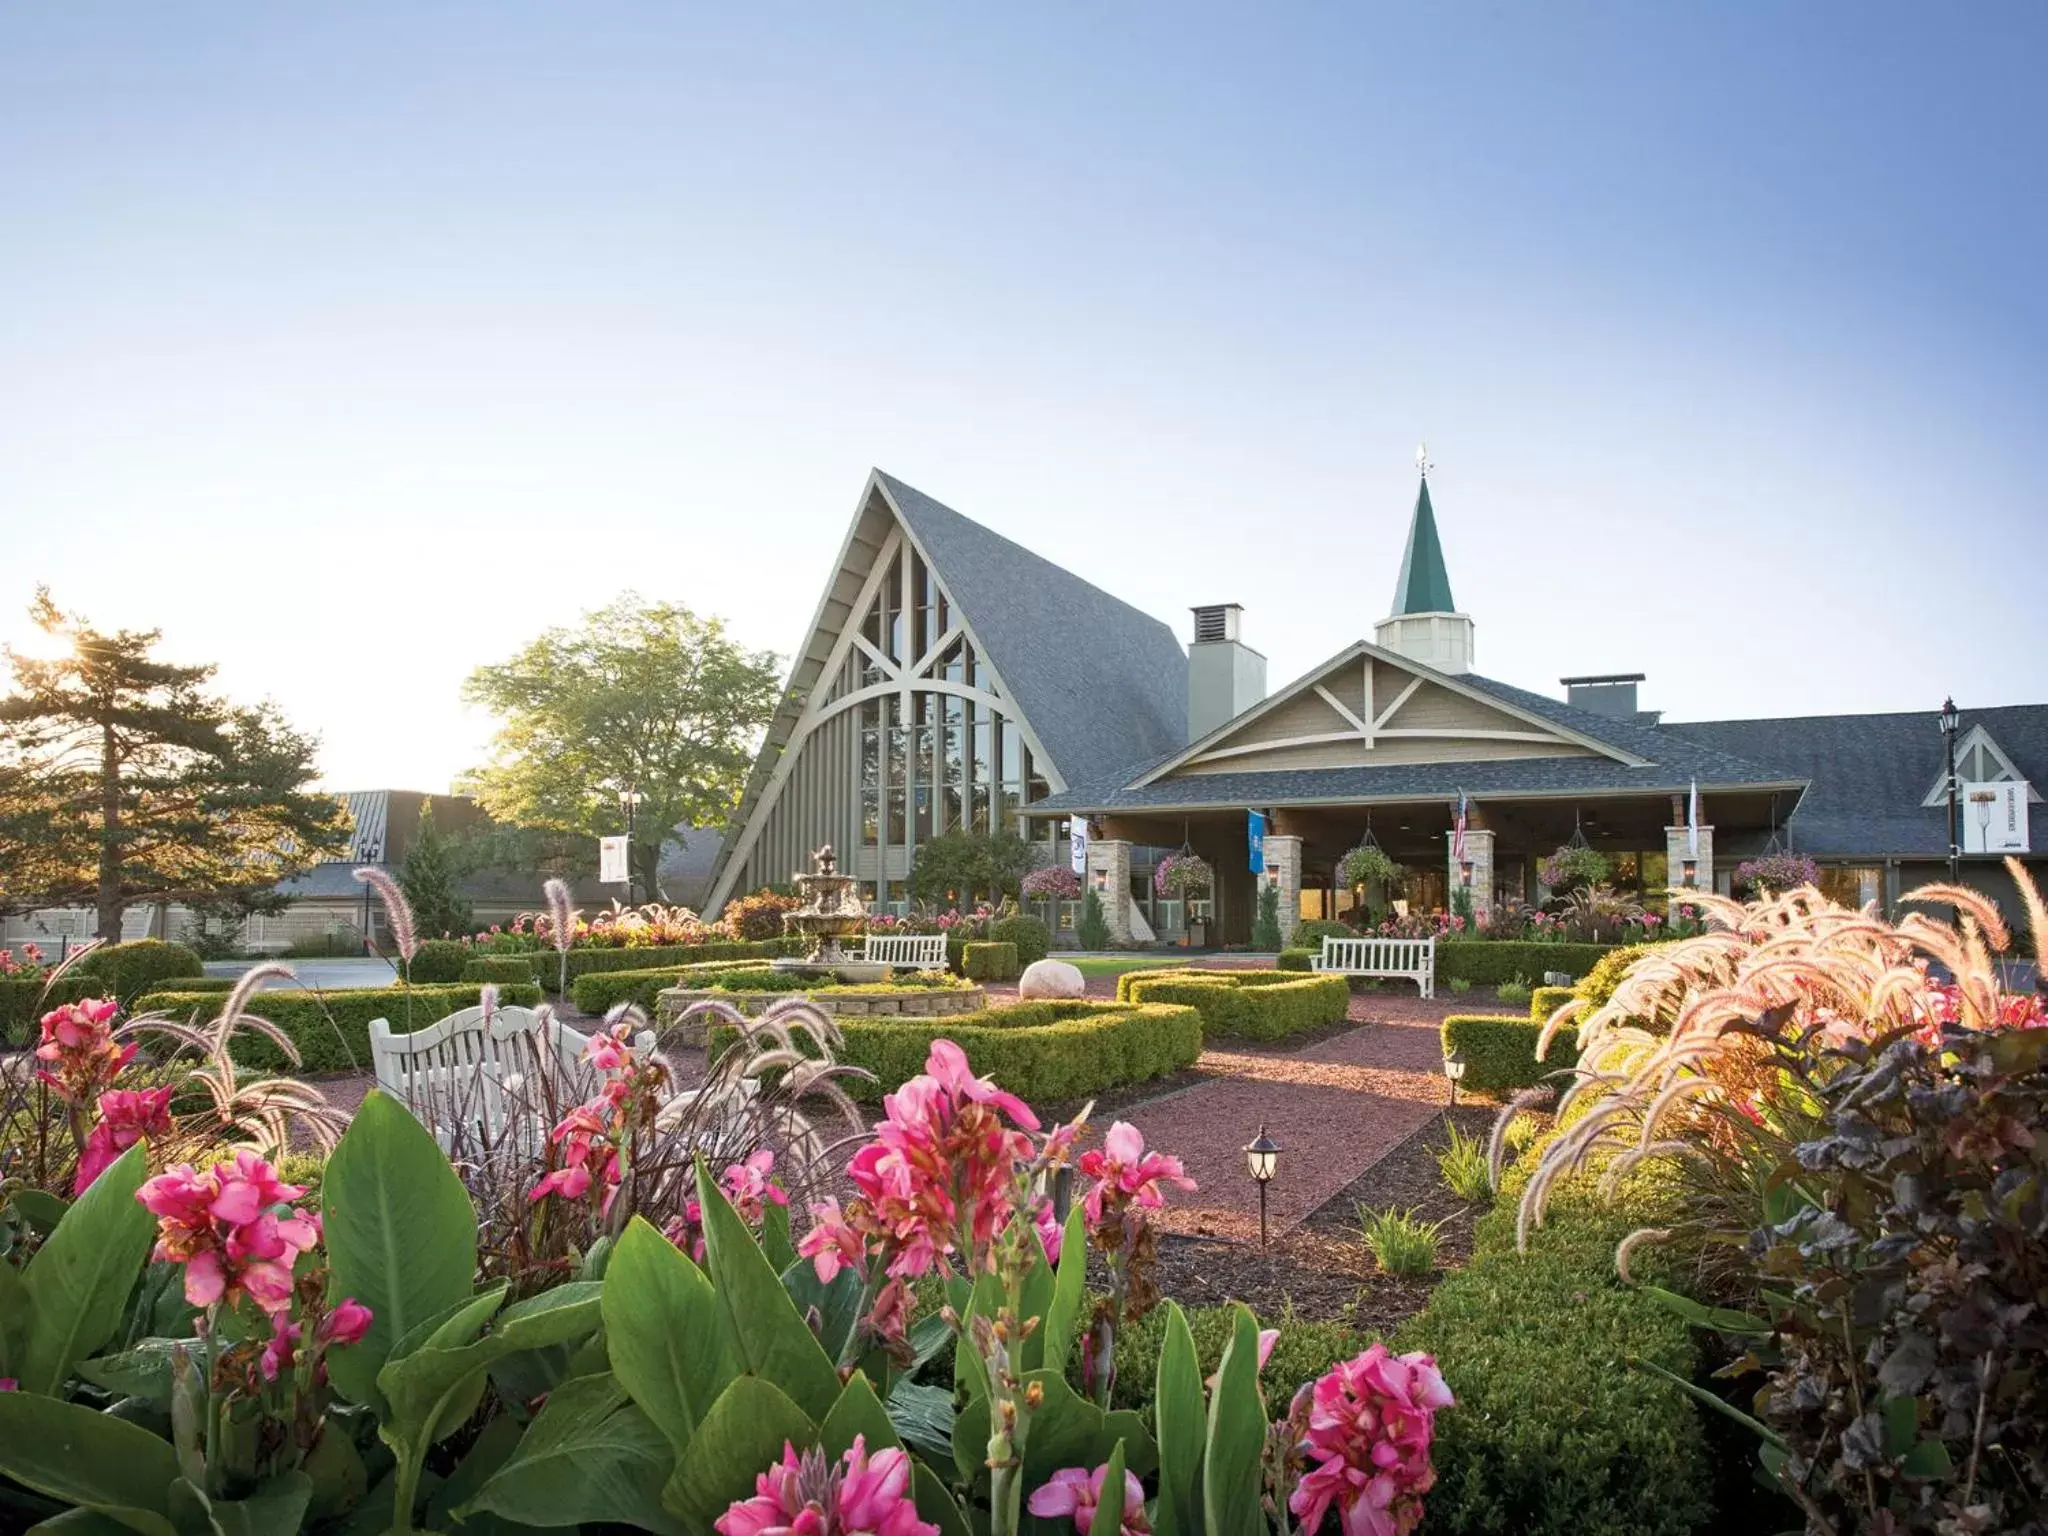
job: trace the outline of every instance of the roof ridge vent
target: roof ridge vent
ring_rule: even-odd
[[[1194,640],[1196,644],[1218,643],[1238,640],[1243,607],[1233,604],[1198,606],[1192,609],[1194,616]]]

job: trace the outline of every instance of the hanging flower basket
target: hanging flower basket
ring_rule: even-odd
[[[1749,897],[1782,894],[1803,885],[1817,885],[1820,877],[1819,867],[1813,859],[1804,855],[1781,852],[1766,854],[1739,864],[1734,873],[1733,884],[1737,892]]]
[[[1399,883],[1401,868],[1378,844],[1366,843],[1355,848],[1345,855],[1339,866],[1339,880],[1342,885],[1355,888],[1377,882],[1389,891]]]
[[[1208,896],[1213,884],[1213,871],[1207,861],[1191,853],[1170,854],[1157,865],[1154,876],[1155,889],[1158,895],[1186,899]]]
[[[1598,851],[1582,844],[1565,844],[1540,862],[1538,880],[1554,894],[1562,895],[1579,888],[1599,885],[1606,882],[1612,871],[1611,861]]]
[[[1021,888],[1024,897],[1034,899],[1072,900],[1081,894],[1081,882],[1069,867],[1055,865],[1033,870],[1022,878]]]

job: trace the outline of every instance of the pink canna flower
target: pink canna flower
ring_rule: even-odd
[[[771,1149],[759,1148],[742,1161],[725,1168],[722,1179],[726,1192],[737,1213],[752,1226],[759,1226],[764,1217],[766,1204],[788,1205],[788,1194],[770,1180],[776,1157]]]
[[[1057,1219],[1051,1198],[1042,1198],[1035,1207],[1032,1218],[1049,1264],[1058,1266],[1063,1244],[1063,1229]]]
[[[798,1255],[813,1259],[815,1270],[821,1283],[830,1284],[842,1268],[858,1267],[866,1255],[866,1241],[862,1233],[849,1224],[836,1198],[812,1206],[813,1225],[798,1244]]]
[[[335,1307],[323,1323],[321,1329],[322,1337],[331,1344],[345,1346],[360,1342],[367,1333],[373,1321],[372,1310],[349,1297]]]
[[[1307,1432],[1300,1449],[1313,1464],[1288,1501],[1303,1530],[1318,1531],[1329,1509],[1338,1509],[1346,1536],[1407,1536],[1423,1518],[1422,1496],[1435,1483],[1430,1458],[1434,1413],[1454,1401],[1431,1357],[1420,1352],[1396,1356],[1377,1343],[1352,1360],[1340,1363],[1311,1386]]]
[[[274,1315],[290,1305],[293,1267],[299,1256],[317,1246],[320,1234],[316,1218],[287,1204],[305,1194],[304,1188],[279,1181],[269,1163],[244,1149],[205,1173],[183,1163],[144,1183],[135,1198],[158,1219],[158,1238],[152,1257],[185,1265],[184,1291],[190,1304],[204,1307],[246,1295],[263,1310]]]
[[[720,1536],[938,1536],[939,1526],[920,1520],[910,1494],[911,1465],[905,1451],[889,1447],[868,1456],[863,1436],[858,1437],[836,1465],[815,1448],[800,1456],[788,1441],[780,1461],[757,1476],[755,1497],[733,1503],[714,1525]]]
[[[80,1156],[73,1187],[74,1196],[81,1194],[128,1148],[146,1137],[170,1136],[173,1129],[168,1108],[173,1089],[167,1085],[161,1089],[140,1091],[114,1090],[101,1094],[98,1105],[101,1117],[89,1135]]]
[[[0,1392],[13,1392],[19,1390],[18,1379],[10,1377],[0,1377]]]
[[[1094,1469],[1068,1468],[1055,1472],[1050,1480],[1031,1495],[1027,1506],[1031,1514],[1044,1519],[1071,1518],[1076,1531],[1085,1536],[1092,1528],[1108,1470],[1107,1464]],[[1124,1536],[1146,1536],[1150,1531],[1142,1485],[1134,1473],[1124,1472],[1124,1502],[1120,1530]]]
[[[1194,1190],[1194,1181],[1186,1177],[1180,1158],[1146,1152],[1142,1133],[1126,1122],[1114,1122],[1102,1148],[1087,1150],[1078,1161],[1079,1173],[1093,1181],[1083,1201],[1091,1225],[1101,1224],[1106,1207],[1113,1215],[1129,1202],[1151,1210],[1165,1204],[1161,1183],[1168,1183],[1185,1190]]]
[[[953,1041],[942,1039],[932,1042],[925,1071],[943,1091],[971,1102],[989,1105],[1007,1116],[1016,1124],[1026,1130],[1038,1130],[1039,1122],[1034,1113],[1018,1098],[998,1088],[989,1078],[973,1076],[965,1052]]]
[[[137,1044],[117,1045],[112,1038],[112,1023],[119,1005],[111,998],[69,1003],[41,1017],[41,1039],[34,1056],[49,1066],[38,1069],[38,1078],[74,1107],[85,1106],[111,1085],[136,1052]]]

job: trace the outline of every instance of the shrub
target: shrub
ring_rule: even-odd
[[[1454,1124],[1449,1128],[1450,1142],[1434,1154],[1443,1182],[1458,1197],[1470,1203],[1484,1203],[1492,1199],[1491,1179],[1486,1139],[1464,1135]]]
[[[1440,1030],[1445,1054],[1456,1051],[1465,1058],[1466,1071],[1460,1086],[1469,1091],[1505,1092],[1534,1085],[1550,1072],[1572,1066],[1577,1058],[1577,1030],[1569,1023],[1559,1030],[1543,1063],[1536,1062],[1534,1052],[1543,1024],[1525,1015],[1451,1015],[1445,1018]]]
[[[1505,1006],[1520,1006],[1528,1003],[1532,995],[1532,990],[1525,981],[1518,978],[1499,984],[1496,988],[1496,999]]]
[[[1453,977],[1448,980],[1447,985],[1450,991],[1456,994],[1463,994],[1471,991],[1472,982],[1464,977]]]
[[[461,981],[481,983],[487,982],[499,985],[524,985],[533,983],[533,968],[526,958],[515,955],[473,957],[465,962],[459,977]]]
[[[1318,919],[1303,920],[1297,926],[1291,940],[1293,946],[1309,949],[1313,953],[1320,954],[1324,939],[1332,937],[1342,939],[1359,937],[1357,932],[1342,922]]]
[[[840,1084],[856,1099],[872,1103],[923,1070],[933,1040],[944,1037],[963,1048],[973,1069],[1028,1101],[1057,1103],[1178,1071],[1193,1064],[1202,1049],[1202,1019],[1192,1007],[1068,1000],[1024,1004],[942,1019],[892,1018],[838,1020],[844,1043],[835,1053],[838,1062],[873,1072],[875,1080],[846,1079]],[[713,1060],[737,1038],[737,1026],[715,1022],[710,1031],[709,1051]]]
[[[1277,969],[1293,972],[1313,972],[1315,960],[1319,952],[1313,949],[1289,947],[1280,951],[1276,963]]]
[[[1589,1018],[1593,1012],[1608,1002],[1629,968],[1653,947],[1647,943],[1617,947],[1610,950],[1583,976],[1572,991],[1587,1003],[1580,1013],[1580,1018]]]
[[[1081,949],[1088,951],[1100,951],[1108,948],[1112,937],[1099,894],[1091,888],[1084,896],[1076,930],[1077,941]]]
[[[581,975],[604,971],[637,971],[684,967],[701,963],[761,960],[802,953],[805,943],[794,936],[758,941],[720,941],[683,945],[597,948],[577,947],[569,951],[567,971],[572,984]],[[533,980],[552,991],[557,977],[558,954],[550,948],[520,955],[533,969]]]
[[[1612,947],[1607,945],[1492,940],[1439,940],[1435,949],[1438,979],[1462,978],[1480,985],[1491,985],[1549,971],[1565,972],[1575,976],[1585,976]]]
[[[1558,1008],[1563,1006],[1577,994],[1573,988],[1544,986],[1533,989],[1530,998],[1530,1016],[1538,1022],[1545,1022]]]
[[[1320,1377],[1339,1361],[1351,1358],[1368,1346],[1371,1337],[1344,1323],[1296,1318],[1291,1311],[1266,1322],[1279,1328],[1279,1336],[1260,1378],[1266,1402],[1274,1413],[1282,1412],[1297,1388]],[[1165,1308],[1154,1308],[1141,1319],[1118,1328],[1116,1342],[1117,1370],[1111,1406],[1142,1411],[1150,1428],[1152,1421],[1152,1401],[1167,1315]],[[1187,1307],[1184,1314],[1195,1345],[1199,1373],[1205,1377],[1214,1374],[1231,1335],[1234,1313],[1232,1304]],[[1078,1384],[1080,1351],[1076,1348],[1069,1357],[1071,1375]]]
[[[1382,1271],[1391,1275],[1410,1276],[1428,1274],[1437,1268],[1437,1245],[1443,1222],[1425,1223],[1409,1211],[1386,1210],[1375,1212],[1361,1204],[1358,1208],[1358,1217],[1364,1242]]]
[[[0,978],[0,1042],[26,1042],[35,1035],[41,1015],[66,1003],[104,995],[108,989],[105,982],[96,977],[77,975],[74,970],[51,984],[44,975]]]
[[[671,965],[649,969],[591,971],[574,979],[571,984],[572,1001],[579,1012],[594,1017],[602,1017],[622,1003],[633,1003],[652,1015],[659,992],[678,986],[686,980],[708,985],[711,978],[729,975],[740,969],[730,962],[710,961],[692,965]]]
[[[1129,971],[1118,978],[1118,999],[1123,1002],[1183,1004],[1195,1008],[1201,1015],[1205,1036],[1274,1040],[1346,1018],[1349,990],[1342,976],[1301,975],[1284,971],[1170,969]]]
[[[1004,942],[972,942],[965,946],[962,959],[964,974],[972,980],[998,982],[1014,980],[1021,974],[1016,944]]]
[[[304,1072],[369,1069],[368,1025],[372,1019],[385,1018],[396,1028],[423,1028],[460,1009],[477,1005],[481,988],[475,984],[347,989],[319,992],[284,990],[259,992],[248,1011],[272,1022],[290,1038],[301,1053]],[[180,1021],[196,1018],[203,1023],[217,1016],[226,999],[225,993],[165,990],[144,995],[134,1010],[163,1012]],[[279,1071],[290,1066],[283,1054],[264,1036],[245,1029],[234,1036],[233,1055],[238,1064]],[[530,985],[500,987],[499,1001],[506,1006],[532,1006],[540,1001],[540,989]]]
[[[1632,1179],[1612,1206],[1598,1202],[1587,1179],[1561,1181],[1547,1224],[1534,1234],[1528,1254],[1515,1252],[1515,1203],[1511,1197],[1479,1220],[1471,1262],[1438,1284],[1423,1312],[1397,1330],[1392,1348],[1432,1352],[1459,1401],[1437,1419],[1434,1461],[1439,1480],[1429,1496],[1427,1530],[1459,1536],[1513,1531],[1519,1536],[1689,1536],[1709,1518],[1706,1440],[1697,1412],[1682,1389],[1628,1363],[1643,1359],[1690,1380],[1696,1356],[1687,1327],[1647,1294],[1621,1286],[1613,1272],[1613,1248],[1628,1232],[1661,1219],[1664,1205]],[[1669,1251],[1651,1249],[1634,1261],[1637,1279],[1669,1278]]]
[[[1046,957],[1050,953],[1052,939],[1051,930],[1042,919],[1026,915],[1017,915],[996,920],[989,926],[988,937],[991,942],[1009,943],[1015,946],[1020,970]]]
[[[71,969],[70,975],[95,977],[101,984],[101,993],[114,995],[125,1005],[167,980],[204,976],[204,967],[197,953],[185,945],[155,940],[143,940],[106,946],[87,954]]]
[[[770,889],[763,889],[746,896],[736,898],[727,904],[721,915],[721,923],[736,941],[755,942],[780,938],[784,933],[783,914],[801,904],[794,897],[782,895]]]
[[[365,951],[361,938],[354,930],[336,928],[321,933],[301,935],[289,940],[282,954],[289,959],[326,958],[349,958],[363,955]]]
[[[1277,883],[1271,880],[1262,882],[1259,892],[1255,919],[1250,936],[1251,948],[1261,951],[1277,951],[1283,946],[1279,918],[1279,891]]]
[[[470,952],[469,947],[458,940],[431,939],[420,943],[410,963],[408,974],[414,984],[442,984],[461,980]]]

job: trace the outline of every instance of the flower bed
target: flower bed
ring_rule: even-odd
[[[1195,1007],[1202,1017],[1205,1036],[1274,1040],[1346,1019],[1349,1000],[1349,987],[1344,976],[1304,976],[1290,970],[1210,969],[1193,968],[1127,972],[1118,978],[1117,997],[1122,1002],[1183,1004]]]
[[[247,1010],[278,1026],[299,1050],[305,1072],[370,1069],[368,1026],[372,1019],[385,1018],[397,1029],[421,1029],[456,1011],[478,1004],[482,988],[474,983],[428,986],[345,989],[318,992],[282,990],[258,992]],[[137,1001],[134,1012],[162,1012],[177,1020],[211,1021],[227,1001],[225,992],[153,991]],[[249,1067],[280,1070],[290,1065],[280,1050],[258,1033],[238,1033],[232,1046],[235,1061]],[[542,999],[539,987],[528,985],[498,987],[500,1004],[533,1007]]]
[[[1203,1049],[1200,1013],[1188,1006],[1076,1000],[1022,1003],[928,1023],[912,1018],[841,1017],[838,1021],[844,1040],[836,1059],[874,1074],[874,1082],[851,1081],[843,1085],[854,1098],[873,1103],[920,1071],[934,1039],[951,1039],[963,1048],[973,1069],[1023,1097],[1066,1102],[1184,1069],[1194,1063]],[[736,1025],[713,1024],[707,1045],[715,1057],[737,1038]]]

